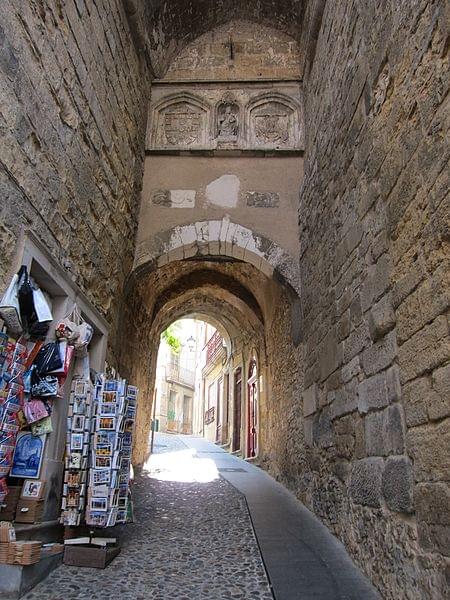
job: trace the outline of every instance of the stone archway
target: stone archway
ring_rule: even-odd
[[[293,257],[276,243],[244,226],[231,222],[227,216],[220,220],[199,221],[182,225],[178,225],[169,230],[159,233],[149,242],[144,242],[137,246],[134,264],[134,270],[138,276],[145,272],[165,265],[175,261],[184,260],[196,257],[219,257],[246,262],[253,265],[269,277],[276,275],[300,295],[300,277],[299,268]]]

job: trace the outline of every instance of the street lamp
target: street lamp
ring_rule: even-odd
[[[186,341],[188,348],[190,352],[193,352],[195,347],[195,338],[191,335]]]

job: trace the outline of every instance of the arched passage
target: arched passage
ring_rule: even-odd
[[[125,366],[133,371],[135,380],[139,380],[145,385],[147,401],[142,403],[139,410],[137,430],[136,459],[139,463],[145,459],[146,445],[150,422],[157,352],[161,332],[171,323],[181,318],[196,316],[209,322],[217,328],[227,343],[228,352],[227,361],[230,384],[232,388],[235,369],[240,368],[242,372],[242,406],[241,410],[242,442],[246,439],[248,426],[247,401],[247,377],[251,356],[258,355],[258,368],[264,384],[259,392],[258,423],[258,460],[268,463],[269,457],[278,454],[277,445],[287,443],[283,425],[277,425],[275,412],[282,411],[294,393],[292,376],[279,380],[278,373],[292,373],[297,370],[301,347],[295,348],[291,336],[292,288],[252,265],[231,257],[221,256],[196,255],[185,259],[172,261],[158,267],[139,270],[129,285],[128,295],[136,301],[136,312],[132,318],[143,325],[123,332],[124,347],[121,358]],[[285,449],[279,449],[280,456],[286,456]],[[242,449],[244,456],[246,451],[243,443]],[[136,361],[137,354],[143,357]]]

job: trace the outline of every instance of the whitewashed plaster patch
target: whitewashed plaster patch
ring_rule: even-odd
[[[237,206],[240,188],[240,180],[236,175],[230,174],[226,174],[211,182],[206,188],[206,195],[207,201],[211,204],[225,208],[233,208]]]
[[[196,190],[186,190],[178,189],[176,190],[170,190],[171,208],[193,208],[195,205]]]

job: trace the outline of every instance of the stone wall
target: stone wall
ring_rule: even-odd
[[[242,2],[242,0],[215,0],[212,7],[211,0],[159,0],[147,4],[147,14],[149,46],[153,68],[157,77],[163,77],[172,61],[178,56],[189,43],[218,26],[228,25],[231,21],[239,19],[276,29],[281,32],[294,36],[298,35],[300,30],[299,24],[304,10],[304,2],[297,0],[258,0],[258,2]],[[126,0],[131,3],[140,0]]]
[[[276,478],[290,488],[300,497],[304,495],[305,474],[309,473],[302,421],[302,411],[300,399],[303,381],[303,345],[294,346],[292,339],[292,307],[285,289],[272,283],[266,294],[266,340],[268,369],[266,382],[268,389],[261,402],[260,411],[260,425],[261,451],[258,462]]]
[[[299,475],[302,497],[344,542],[353,556],[387,599],[445,597],[445,569],[449,555],[449,460],[450,422],[449,387],[450,365],[449,310],[448,157],[448,67],[448,16],[441,1],[416,0],[398,3],[326,3],[316,47],[309,46],[305,83],[307,158],[299,209],[305,345],[304,433],[309,455],[309,469]],[[314,2],[318,15],[323,3]]]
[[[300,79],[300,61],[298,45],[293,38],[275,29],[244,21],[232,21],[201,36],[195,40],[177,56],[167,70],[164,80],[197,80],[224,79],[228,81],[239,79],[272,79],[275,75],[279,78]]]
[[[108,319],[113,320],[117,311],[119,293],[132,264],[143,159],[148,83],[133,44],[122,4],[119,0],[18,2],[4,0],[0,5],[0,75],[2,82],[0,97],[0,124],[2,143],[0,170],[1,191],[0,230],[2,257],[0,264],[0,290],[5,285],[21,229],[32,230]]]

